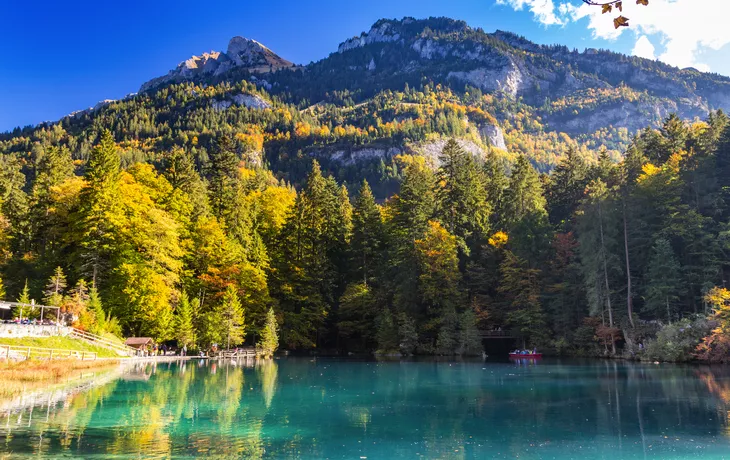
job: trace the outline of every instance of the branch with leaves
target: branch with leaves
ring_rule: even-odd
[[[619,10],[619,12],[623,13],[623,0],[598,1],[592,0],[581,0],[585,3],[592,6],[601,6],[603,14],[610,13],[612,12],[614,8]],[[629,19],[621,14],[618,17],[614,18],[614,25],[616,29],[629,26]],[[648,6],[650,0],[636,0],[636,5],[641,5]]]

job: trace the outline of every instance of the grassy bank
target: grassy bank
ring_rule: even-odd
[[[35,337],[13,338],[0,338],[0,345],[7,345],[31,347],[49,348],[71,350],[82,352],[96,352],[98,357],[105,357],[118,358],[119,356],[116,352],[100,346],[94,345],[83,340],[66,337]]]
[[[92,371],[102,371],[117,366],[118,362],[111,360],[88,361],[72,360],[30,360],[21,362],[5,361],[0,362],[0,398],[7,398],[32,390],[55,384],[66,380],[78,378],[82,374]]]

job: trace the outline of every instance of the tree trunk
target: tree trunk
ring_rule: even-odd
[[[599,229],[601,241],[602,259],[603,260],[604,276],[606,291],[606,302],[609,318],[609,326],[612,327],[614,326],[612,309],[611,305],[610,294],[610,288],[608,274],[607,269],[606,252],[603,229],[602,210],[600,202],[598,203],[599,219]]]
[[[613,316],[610,297],[610,288],[607,269],[606,252],[603,229],[602,211],[600,201],[598,205],[599,215],[599,225],[603,258],[604,276],[606,291],[606,301],[609,317],[609,325],[612,329],[614,326]],[[615,355],[616,351],[615,341],[613,335],[611,335],[612,354]]]
[[[626,209],[625,200],[622,203],[623,218],[624,240],[627,283],[627,309],[629,321],[632,328],[635,327],[633,319],[632,283],[630,268],[630,263],[628,243]]]

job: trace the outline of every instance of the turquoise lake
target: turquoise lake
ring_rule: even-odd
[[[730,458],[730,368],[641,364],[607,361],[569,361],[547,360],[537,363],[455,362],[427,360],[379,362],[317,358],[284,358],[251,366],[219,362],[197,361],[136,365],[49,391],[34,393],[0,407],[0,458],[301,458],[305,459],[482,458],[561,459]]]

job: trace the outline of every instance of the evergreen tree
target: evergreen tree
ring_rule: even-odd
[[[506,176],[504,166],[492,152],[487,158],[484,166],[484,170],[486,179],[485,186],[486,196],[492,212],[490,218],[490,227],[497,229],[504,229],[506,224],[505,194],[509,184],[509,178]]]
[[[67,285],[66,277],[61,267],[59,265],[54,271],[54,273],[47,283],[45,293],[44,301],[49,305],[59,307],[63,301],[63,295]]]
[[[399,344],[400,354],[407,356],[412,355],[415,351],[418,345],[418,339],[419,339],[415,321],[403,312],[400,316],[398,328]]]
[[[96,334],[101,334],[106,331],[107,321],[107,317],[104,311],[100,296],[96,286],[92,286],[89,292],[86,308],[87,310],[92,313],[94,320],[94,328],[92,328],[92,332]]]
[[[238,189],[237,191],[239,173],[238,172],[239,160],[234,150],[231,140],[226,136],[222,136],[216,142],[210,153],[210,161],[208,169],[208,184],[210,199],[210,204],[213,214],[218,218],[227,222],[232,219],[237,201]]]
[[[29,199],[24,189],[26,180],[22,170],[21,160],[16,155],[0,155],[0,213],[7,219],[10,249],[13,253],[24,252],[28,249],[30,236],[29,205]]]
[[[352,214],[353,230],[351,245],[352,261],[355,277],[362,280],[367,286],[368,280],[372,282],[376,277],[380,268],[380,261],[385,241],[385,232],[380,211],[366,179],[361,186],[359,194],[356,199]]]
[[[118,200],[118,183],[120,171],[120,163],[113,137],[109,130],[105,130],[102,134],[99,144],[94,148],[88,162],[86,172],[84,177],[88,186],[83,190],[80,199],[81,203],[78,217],[76,220],[79,245],[79,256],[81,264],[81,272],[91,276],[94,285],[102,281],[102,275],[106,274],[111,253],[116,245],[113,236],[113,220],[111,216],[115,213]]]
[[[181,291],[175,318],[175,337],[179,347],[194,348],[196,341],[194,326],[194,321],[193,306],[199,305],[198,299],[193,299],[192,304],[186,292]]]
[[[348,285],[339,303],[338,320],[337,326],[340,336],[350,341],[362,351],[367,350],[369,346],[373,343],[376,326],[376,320],[378,312],[376,302],[372,290],[367,284],[361,282]]]
[[[616,228],[606,185],[600,179],[590,185],[585,199],[581,207],[581,217],[579,239],[581,264],[583,269],[586,291],[588,295],[589,310],[592,315],[599,315],[608,323],[609,327],[614,327],[615,320],[612,299],[614,291],[612,287],[617,276],[621,275],[621,268],[620,259],[617,255],[618,247]]]
[[[482,354],[483,348],[480,334],[476,322],[476,316],[472,309],[466,309],[461,315],[459,319],[459,341],[458,354],[469,356],[478,356]]]
[[[22,305],[16,307],[15,317],[25,319],[32,317],[34,312],[32,311],[30,293],[28,285],[28,280],[26,279],[23,289],[20,294],[16,302]]]
[[[32,188],[32,203],[30,212],[32,221],[32,236],[34,245],[44,256],[49,244],[52,248],[58,245],[58,236],[53,233],[58,223],[53,221],[50,217],[52,204],[52,187],[57,186],[73,175],[74,169],[73,161],[69,149],[64,147],[48,147],[39,162],[38,174]]]
[[[442,355],[453,355],[457,353],[460,344],[458,328],[459,319],[454,308],[453,307],[443,314],[436,342],[436,352]]]
[[[682,290],[681,269],[670,243],[665,239],[658,239],[654,245],[652,257],[649,263],[649,269],[647,276],[645,312],[650,314],[654,317],[665,317],[669,323],[677,317],[677,308],[680,294]]]
[[[235,346],[243,343],[245,336],[245,322],[244,311],[238,294],[234,285],[229,285],[226,290],[216,312],[219,323],[219,335],[226,344],[226,349],[230,349],[231,345]]]
[[[266,317],[266,322],[262,332],[261,339],[257,347],[258,355],[266,357],[273,357],[274,352],[278,349],[279,342],[278,335],[278,327],[275,314],[272,308],[270,308]]]
[[[398,326],[394,321],[393,316],[389,309],[385,308],[378,319],[378,327],[376,335],[377,347],[378,352],[385,354],[396,352],[400,349],[399,342]]]
[[[526,157],[523,155],[518,158],[514,166],[510,177],[509,186],[505,192],[504,201],[504,218],[508,228],[510,228],[527,216],[531,214],[535,214],[546,215],[545,207],[546,203],[542,193],[542,186],[539,176]]]
[[[425,307],[424,317],[430,325],[425,326],[428,330],[435,324],[442,324],[448,316],[454,324],[454,331],[459,318],[451,318],[450,316],[456,315],[456,309],[461,306],[461,292],[459,288],[461,277],[458,265],[457,243],[456,238],[452,235],[437,222],[431,221],[429,225],[429,229],[422,239],[415,242],[420,265],[419,288],[421,295],[422,302]],[[449,335],[449,339],[446,343],[451,344],[452,335]],[[455,350],[455,345],[451,350]]]
[[[549,336],[546,327],[545,316],[540,301],[539,270],[528,268],[526,263],[507,250],[503,264],[500,268],[501,274],[501,281],[499,289],[505,299],[507,325],[517,332],[531,344],[544,344]]]
[[[549,185],[546,193],[551,223],[561,229],[569,229],[571,220],[583,197],[585,189],[588,184],[588,166],[572,147],[564,159],[558,164],[550,177]]]
[[[471,154],[464,152],[455,140],[450,139],[445,146],[439,158],[441,165],[437,173],[437,182],[438,186],[435,193],[437,202],[437,216],[451,234],[455,235],[461,252],[468,255],[471,246],[481,237],[488,234],[489,226],[490,209],[484,176],[482,171]]]

